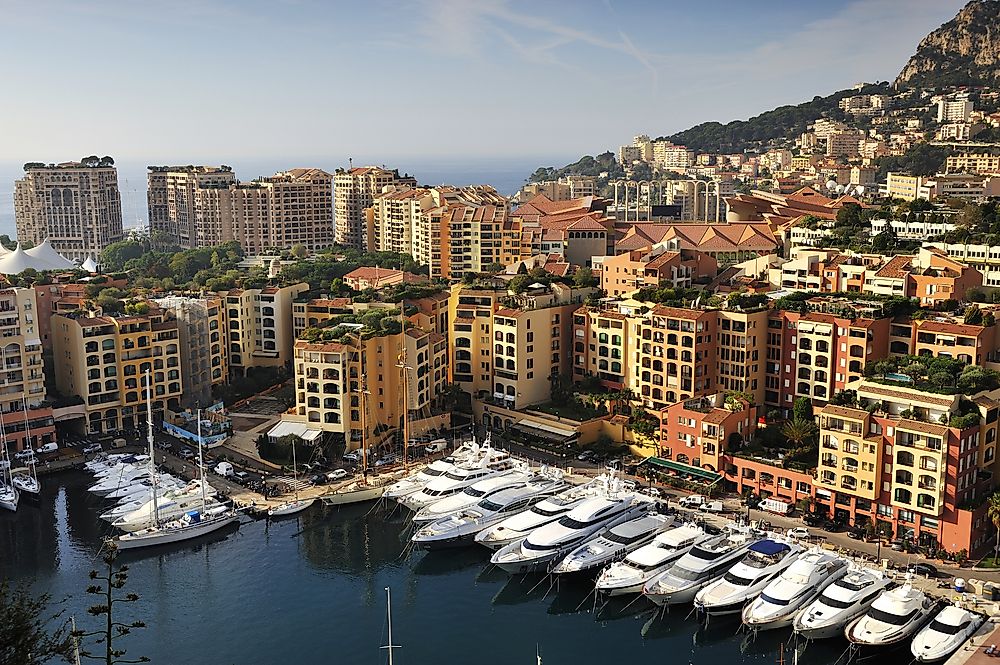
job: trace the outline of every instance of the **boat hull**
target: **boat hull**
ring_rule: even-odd
[[[673,590],[667,592],[647,591],[643,588],[643,595],[647,597],[650,601],[659,606],[670,605],[675,605],[692,603],[697,593],[703,585],[693,585],[693,586],[681,589]]]
[[[314,503],[316,499],[308,499],[291,502],[277,506],[268,510],[268,516],[273,517],[282,517],[294,515],[304,511],[311,507]]]
[[[899,645],[913,637],[928,620],[929,616],[925,612],[923,616],[902,627],[894,633],[880,636],[878,641],[865,640],[855,634],[855,627],[863,620],[864,616],[857,618],[850,622],[844,632],[848,641],[855,646],[873,651],[886,650]]]
[[[116,537],[113,541],[121,551],[170,544],[189,540],[215,532],[238,521],[238,515],[232,515],[202,522],[174,530],[164,531],[153,534],[139,536],[132,534]]]
[[[438,538],[431,538],[420,540],[414,538],[412,540],[414,547],[424,550],[429,551],[466,547],[474,544],[474,538],[475,534],[461,534]]]
[[[374,487],[367,487],[341,492],[336,492],[322,496],[321,499],[325,505],[344,505],[376,500],[382,497],[385,491],[385,487],[379,486]]]
[[[0,509],[7,510],[13,512],[17,510],[19,495],[16,493],[12,496],[6,495],[0,498]]]

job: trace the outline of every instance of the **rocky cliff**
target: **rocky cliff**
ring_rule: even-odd
[[[987,85],[1000,83],[1000,0],[972,0],[953,19],[931,33],[921,41],[917,49],[895,81],[897,87],[956,85]]]

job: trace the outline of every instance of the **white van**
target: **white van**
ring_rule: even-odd
[[[706,503],[706,497],[698,494],[693,494],[680,499],[679,505],[684,508],[698,508]]]
[[[219,475],[228,478],[232,478],[235,474],[235,470],[232,464],[228,462],[224,461],[217,464],[214,469],[215,473]]]
[[[707,502],[701,504],[698,509],[703,512],[718,513],[724,512],[724,505],[722,501],[718,500]]]
[[[770,498],[762,501],[760,503],[757,507],[760,510],[781,515],[788,515],[792,510],[793,506],[786,502]]]
[[[448,446],[447,440],[443,439],[437,439],[431,442],[426,446],[425,451],[428,455],[438,453],[446,450]]]

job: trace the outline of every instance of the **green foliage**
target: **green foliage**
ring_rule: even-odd
[[[0,582],[0,616],[4,617],[0,624],[0,663],[12,665],[41,665],[58,658],[71,663],[74,649],[73,641],[64,621],[60,621],[62,613],[51,610],[51,597],[47,594],[32,596],[28,584],[24,582],[15,585],[5,579]]]
[[[933,175],[941,171],[947,157],[951,152],[947,147],[935,146],[922,142],[916,144],[901,156],[883,156],[876,160],[877,173],[876,178],[879,182],[885,180],[889,172],[905,173],[910,175],[923,176]]]
[[[929,392],[944,394],[965,394],[969,395],[1000,387],[1000,374],[995,370],[975,365],[968,365],[959,360],[945,357],[921,356],[910,355],[889,357],[869,364],[864,368],[867,377],[887,384],[908,386]],[[912,383],[886,379],[885,375],[892,373],[904,374],[912,379]]]
[[[660,422],[658,418],[651,414],[641,407],[633,408],[629,421],[628,427],[634,434],[648,438],[656,437],[660,428]]]
[[[85,658],[102,661],[107,665],[149,662],[149,657],[144,657],[125,659],[127,651],[119,646],[122,639],[136,629],[145,628],[146,624],[141,621],[122,621],[119,606],[132,604],[139,601],[139,596],[133,592],[125,593],[121,591],[127,583],[129,566],[123,564],[116,566],[118,551],[113,543],[104,548],[101,559],[107,569],[107,573],[100,573],[96,570],[90,570],[89,577],[91,584],[86,588],[87,593],[97,596],[95,603],[87,609],[89,615],[96,618],[100,628],[93,631],[78,630],[73,632],[73,636],[78,639],[96,638],[93,644],[99,649],[98,653],[92,653],[82,648],[79,654]]]
[[[595,276],[591,268],[587,267],[582,267],[577,270],[573,277],[573,285],[577,288],[591,288],[599,286],[600,281],[598,277]]]
[[[642,302],[654,303],[672,306],[684,306],[696,299],[703,293],[700,289],[679,287],[645,287],[636,291],[633,295],[633,299]]]
[[[530,182],[539,182],[553,180],[570,175],[598,176],[603,172],[608,172],[611,178],[624,176],[624,172],[617,160],[615,154],[609,151],[600,154],[595,157],[588,155],[581,157],[578,161],[560,168],[550,167],[540,167],[528,177]]]
[[[806,397],[799,397],[794,401],[793,408],[793,420],[804,422],[814,422],[814,415],[812,402],[810,398]]]
[[[856,407],[858,402],[857,394],[856,390],[850,389],[845,389],[834,394],[830,401],[830,404],[839,406],[852,407]]]

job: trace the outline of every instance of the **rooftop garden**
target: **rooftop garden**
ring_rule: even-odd
[[[878,302],[882,303],[884,315],[890,317],[901,315],[910,315],[920,309],[919,300],[899,296],[854,292],[823,293],[815,291],[803,291],[789,294],[773,300],[773,308],[777,310],[794,311],[805,313],[811,311],[807,301],[815,297],[834,298],[841,298],[848,301],[857,301]],[[844,315],[850,315],[849,305],[845,303]]]
[[[1000,387],[1000,374],[994,370],[979,366],[966,364],[959,360],[941,357],[907,355],[887,358],[868,364],[865,368],[865,377],[882,384],[913,388],[926,392],[949,395],[962,394],[970,395]]]
[[[389,335],[399,334],[403,330],[403,326],[399,319],[400,313],[399,308],[380,308],[366,311],[362,314],[349,314],[333,317],[323,328],[311,327],[304,330],[298,339],[314,343],[334,342],[341,343],[349,343],[357,334],[364,340]]]

